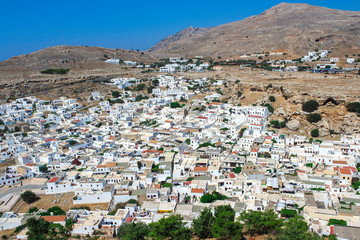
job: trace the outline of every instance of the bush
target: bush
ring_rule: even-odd
[[[30,207],[28,211],[28,213],[31,213],[39,211],[38,210],[38,208],[36,207]]]
[[[113,90],[112,95],[114,98],[118,98],[120,96],[120,92],[118,91],[114,91]]]
[[[16,227],[14,232],[17,233],[21,232],[22,230],[26,228],[26,224],[24,224]]]
[[[360,102],[352,102],[354,103],[349,103],[347,106],[347,110],[350,112],[360,113]]]
[[[307,115],[307,121],[311,123],[315,123],[321,121],[322,118],[320,114],[316,113],[312,114]]]
[[[281,215],[282,217],[291,218],[295,217],[297,215],[297,211],[295,210],[286,209],[282,209],[281,211]]]
[[[186,227],[185,228],[186,223],[182,221],[184,219],[179,215],[172,215],[167,218],[161,218],[159,221],[149,224],[150,230],[149,235],[150,239],[178,239],[189,240],[192,238],[192,234],[190,229]]]
[[[145,87],[145,84],[141,83],[143,84],[139,84],[136,86],[136,90],[138,91],[141,91],[145,89],[146,85]]]
[[[317,129],[315,129],[311,131],[311,136],[314,137],[319,137],[319,130]]]
[[[215,201],[216,200],[224,200],[228,198],[224,195],[222,195],[222,194],[215,191],[211,194],[208,193],[206,194],[201,197],[200,202],[205,203],[211,203]]]
[[[42,216],[51,216],[66,215],[66,212],[64,210],[57,206],[55,206],[50,208],[47,210],[48,211],[40,214]]]
[[[41,71],[42,74],[65,74],[69,72],[69,69],[54,69],[51,68]]]
[[[276,100],[277,99],[273,96],[270,96],[269,99],[271,102],[275,102]]]
[[[347,222],[343,220],[333,219],[329,219],[329,221],[328,225],[331,226],[329,225],[334,225],[347,226]]]
[[[242,169],[241,167],[237,167],[235,168],[234,169],[234,173],[239,173],[243,170]]]
[[[180,102],[172,102],[170,105],[171,108],[180,108],[181,107],[179,103]]]
[[[318,102],[314,100],[312,100],[305,102],[302,106],[302,110],[306,112],[313,112],[317,110],[319,106],[319,103]]]
[[[355,190],[359,189],[360,185],[360,184],[359,180],[358,182],[354,182],[352,185],[352,186]]]
[[[273,108],[270,104],[266,104],[263,106],[267,107],[270,113],[273,113],[275,109],[274,110],[274,106]]]

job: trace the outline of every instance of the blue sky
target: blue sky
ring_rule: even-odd
[[[250,16],[259,14],[282,1],[268,0],[247,1],[233,0],[222,1],[170,0],[166,1],[118,0],[87,1],[79,0],[45,0],[2,0],[0,7],[0,61],[4,60],[17,55],[29,53],[43,48],[58,45],[77,45],[98,46],[112,48],[138,49],[145,50],[155,44],[163,38],[190,26],[199,27],[209,27],[243,19]],[[315,5],[345,10],[360,11],[360,0],[308,0],[303,2]],[[299,2],[288,0],[292,3]]]

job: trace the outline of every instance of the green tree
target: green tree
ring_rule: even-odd
[[[255,234],[267,234],[279,228],[283,225],[283,220],[278,218],[274,211],[273,210],[269,210],[264,212],[259,211],[255,211],[249,210],[251,211],[242,212],[239,219],[244,223],[247,232],[251,234],[252,237]]]
[[[210,203],[216,200],[224,200],[228,198],[224,195],[215,191],[214,192],[210,194],[208,193],[204,194],[200,199],[200,202],[205,203]]]
[[[48,171],[48,167],[45,165],[43,165],[39,167],[39,171],[43,173],[47,172]]]
[[[315,123],[321,121],[322,118],[320,114],[316,113],[312,114],[308,114],[307,117],[307,121],[311,123]]]
[[[66,228],[71,230],[75,222],[74,219],[70,218],[68,218],[67,220],[66,218],[65,225]]]
[[[280,229],[277,234],[275,238],[277,240],[320,240],[321,238],[317,235],[308,231],[308,226],[307,224],[302,217],[296,216],[298,217],[288,219],[285,223],[283,228]]]
[[[270,113],[273,113],[275,109],[274,108],[274,107],[269,104],[264,104],[263,106],[267,107]]]
[[[136,90],[139,91],[141,91],[145,89],[146,85],[142,83],[140,85],[139,83],[136,87]]]
[[[270,102],[275,102],[276,100],[277,99],[273,96],[270,96],[269,98]]]
[[[157,240],[167,239],[178,240],[190,240],[192,235],[191,230],[185,227],[185,223],[181,221],[184,219],[179,215],[171,215],[170,217],[161,219],[157,222],[154,222],[149,225],[150,229],[149,236],[154,239]]]
[[[171,102],[170,107],[173,108],[180,108],[181,107],[179,102]]]
[[[42,216],[51,216],[66,215],[66,212],[58,206],[55,206],[50,208],[46,211],[48,212],[41,213]]]
[[[201,212],[199,217],[196,219],[194,219],[192,225],[193,231],[196,235],[202,239],[210,238],[212,236],[211,233],[213,225],[214,225],[215,219],[212,213],[210,208],[204,208]]]
[[[20,195],[20,196],[23,201],[29,204],[30,204],[36,201],[37,199],[37,197],[35,193],[29,190],[27,190]]]
[[[154,88],[153,86],[149,86],[147,89],[147,93],[152,93],[152,92]]]
[[[319,103],[315,100],[311,100],[306,102],[302,105],[302,110],[306,112],[313,112],[317,110],[319,106]]]
[[[154,79],[152,82],[153,87],[154,86],[158,86],[159,84],[159,80],[158,79]]]
[[[232,209],[230,205],[222,205],[224,206],[219,206],[215,208],[215,221],[211,232],[214,238],[219,239],[241,239],[242,237],[242,226],[239,222],[235,222],[235,213],[233,209]]]
[[[347,106],[347,110],[350,112],[360,113],[360,102],[351,102],[353,103],[349,103]]]
[[[313,129],[311,132],[311,136],[314,137],[319,137],[319,130],[317,129]]]
[[[120,92],[118,91],[114,91],[113,90],[112,95],[114,98],[118,98],[120,96]]]
[[[39,219],[31,218],[27,220],[26,225],[28,229],[27,235],[27,239],[30,240],[41,240],[46,239],[46,234],[48,233],[50,224],[48,222],[41,218]]]
[[[149,232],[149,228],[145,223],[139,222],[141,223],[126,223],[121,225],[118,229],[118,237],[122,240],[143,240],[148,236]]]
[[[235,168],[234,169],[234,173],[239,173],[243,170],[242,169],[241,167],[237,167]]]
[[[36,207],[30,207],[28,211],[28,213],[31,213],[39,211],[38,210],[38,208]]]
[[[297,212],[296,210],[286,209],[282,209],[281,212],[280,211],[282,217],[291,218],[295,217],[296,215],[297,217]]]

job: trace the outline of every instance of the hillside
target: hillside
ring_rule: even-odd
[[[192,56],[199,55],[216,57],[219,56],[236,56],[240,54],[285,49],[292,53],[302,55],[311,50],[317,49],[331,49],[336,54],[356,53],[360,53],[360,42],[357,40],[360,35],[360,12],[338,10],[304,4],[297,4],[281,3],[259,15],[250,17],[243,20],[230,23],[210,28],[198,28],[190,27],[182,31],[164,39],[147,51],[160,56]]]
[[[98,47],[76,46],[56,46],[43,49],[29,54],[13,57],[5,61],[0,62],[0,88],[3,89],[0,93],[1,98],[35,92],[52,87],[61,87],[66,84],[84,80],[95,77],[109,76],[115,74],[127,74],[120,65],[105,63],[106,58],[119,58],[123,60],[129,60],[141,63],[150,63],[157,59],[145,52],[120,49],[110,49]],[[49,68],[55,68],[70,69],[70,73],[63,75],[58,75],[42,74],[39,72]]]
[[[78,64],[96,62],[103,62],[107,58],[119,58],[125,60],[130,60],[140,62],[150,62],[154,60],[152,56],[146,53],[142,52],[123,49],[111,49],[99,47],[77,46],[56,46],[47,48],[28,54],[17,56],[4,61],[0,62],[0,70],[6,67],[28,67],[32,69],[41,69],[51,67],[56,68],[54,67],[68,68],[73,67],[74,64]]]

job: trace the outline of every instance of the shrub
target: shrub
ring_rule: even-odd
[[[28,213],[31,213],[39,211],[38,210],[38,208],[36,207],[30,207],[28,211]]]
[[[120,96],[120,92],[118,91],[114,91],[113,90],[112,95],[114,98],[118,98]]]
[[[273,107],[269,104],[265,104],[264,106],[268,108],[269,112],[272,113],[274,112],[274,107]]]
[[[286,209],[282,209],[281,211],[281,215],[282,217],[291,218],[295,217],[297,215],[297,211],[295,210]]]
[[[331,226],[329,225],[334,225],[347,226],[347,222],[343,220],[333,219],[329,219],[329,221],[328,225]]]
[[[234,169],[234,173],[239,173],[243,170],[242,169],[241,167],[237,167],[235,168]]]
[[[307,115],[307,121],[311,123],[315,123],[321,121],[322,118],[320,114],[316,113],[312,114]]]
[[[222,195],[222,194],[215,191],[211,194],[207,193],[208,194],[203,195],[200,200],[200,202],[205,203],[210,203],[215,201],[216,200],[224,200],[228,198],[224,195]]]
[[[305,102],[302,106],[302,110],[306,112],[313,112],[317,110],[319,106],[319,103],[318,102],[314,100],[312,100]]]
[[[69,72],[69,69],[54,69],[51,68],[41,71],[42,74],[65,74]]]
[[[172,102],[170,105],[171,108],[180,108],[181,107],[179,103],[180,102]]]
[[[319,130],[317,129],[313,129],[311,132],[311,136],[314,137],[319,137]]]
[[[350,112],[360,113],[360,102],[351,102],[353,103],[349,103],[347,106],[347,110]]]
[[[145,84],[141,83],[143,84],[139,84],[136,86],[136,90],[138,91],[141,91],[145,89],[146,85],[145,87]]]
[[[271,102],[275,102],[276,100],[277,99],[273,96],[270,96],[269,99]]]

